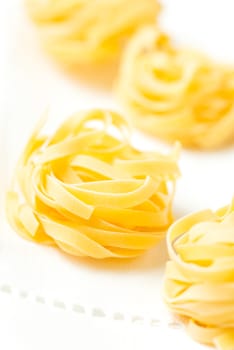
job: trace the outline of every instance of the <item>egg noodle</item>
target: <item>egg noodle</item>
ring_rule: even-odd
[[[117,85],[117,94],[121,102],[131,116],[136,125],[143,130],[160,138],[169,141],[180,140],[183,145],[194,148],[216,148],[234,141],[234,68],[215,63],[200,53],[175,47],[167,36],[154,27],[147,27],[142,29],[132,38],[127,47],[124,55]]]
[[[215,213],[209,210],[202,211],[183,218],[174,223],[170,228],[168,232],[167,239],[168,249],[171,260],[167,263],[164,290],[164,298],[170,309],[175,313],[184,317],[187,322],[188,331],[194,339],[200,342],[215,345],[218,349],[225,350],[230,350],[234,349],[234,198],[232,203],[228,206],[219,210]]]
[[[172,221],[172,204],[175,181],[179,174],[177,163],[178,153],[178,147],[169,155],[163,155],[153,152],[140,152],[130,145],[130,131],[129,126],[121,116],[113,112],[107,111],[95,110],[78,113],[68,119],[50,137],[40,133],[44,123],[38,125],[29,140],[16,169],[16,175],[7,197],[7,213],[10,224],[22,237],[41,243],[55,244],[68,254],[98,258],[114,257],[119,258],[134,257],[139,255],[154,245],[164,237],[165,231]]]
[[[142,25],[155,23],[157,14],[159,11],[159,4],[154,0],[146,0],[142,1],[128,0],[45,0],[26,0],[26,5],[30,16],[39,27],[46,50],[52,54],[58,61],[73,66],[82,63],[99,62],[111,60],[118,56],[123,47],[125,42],[133,33],[137,29]]]

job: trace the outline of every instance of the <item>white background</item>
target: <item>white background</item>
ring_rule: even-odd
[[[159,300],[160,295],[158,288],[165,260],[165,247],[162,246],[162,259],[159,253],[161,247],[151,252],[136,263],[130,263],[129,268],[117,269],[112,265],[106,270],[102,262],[95,270],[92,265],[83,263],[79,267],[70,261],[68,265],[58,252],[50,252],[44,248],[32,246],[15,236],[4,223],[4,215],[1,207],[0,264],[0,348],[8,350],[55,349],[157,349],[168,349],[176,346],[183,350],[204,349],[189,339],[183,330],[168,326],[167,317]],[[21,146],[41,112],[49,105],[53,115],[63,117],[72,111],[82,108],[116,106],[109,93],[92,89],[61,72],[41,51],[32,27],[25,19],[22,2],[18,0],[9,0],[1,3],[0,19],[1,45],[0,63],[1,83],[0,100],[1,104],[0,173],[0,189],[2,194],[6,187],[11,170]],[[162,24],[177,41],[203,50],[219,59],[234,63],[234,47],[233,42],[234,24],[233,20],[234,6],[233,0],[165,0]],[[183,152],[180,163],[183,175],[178,185],[175,209],[177,217],[207,206],[214,209],[229,202],[234,192],[233,184],[234,172],[234,149],[229,149],[216,152],[205,153],[193,152]],[[163,149],[167,147],[135,133],[135,142],[142,147],[156,146]],[[85,309],[85,313],[72,311],[73,300],[81,302]],[[93,315],[93,307],[99,306],[108,314],[107,318]],[[113,319],[113,313],[120,310],[127,315],[123,321]],[[154,318],[166,319],[158,327],[149,322]],[[64,281],[68,288],[60,288],[55,295],[55,291]],[[66,303],[56,305],[56,296]],[[137,321],[137,315],[143,316],[141,321]],[[49,257],[51,270],[47,271]],[[85,282],[79,284],[81,275]],[[52,284],[50,272],[53,276]],[[44,298],[42,304],[40,297]]]

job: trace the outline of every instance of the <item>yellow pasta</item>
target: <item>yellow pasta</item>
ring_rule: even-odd
[[[138,256],[151,247],[164,237],[165,231],[172,221],[172,204],[175,181],[179,174],[177,163],[178,153],[178,147],[169,155],[164,155],[154,152],[142,152],[134,148],[130,143],[130,133],[129,126],[119,114],[109,111],[95,110],[78,113],[67,119],[52,135],[47,136],[42,133],[43,122],[38,125],[29,140],[17,166],[16,175],[7,196],[7,213],[10,224],[21,236],[39,243],[54,244],[67,253],[77,256],[87,256],[95,258],[126,258]]]
[[[164,297],[167,304],[173,312],[183,317],[187,325],[188,331],[194,339],[200,342],[216,346],[220,350],[230,350],[234,349],[234,198],[232,203],[227,207],[220,209],[215,213],[209,210],[202,211],[188,216],[179,220],[172,225],[168,231],[167,240],[168,249],[171,260],[167,263],[164,288]]]
[[[210,149],[223,146],[234,141],[234,67],[225,66],[217,63],[197,52],[176,47],[167,36],[154,27],[147,27],[140,30],[132,39],[128,45],[124,56],[117,85],[117,93],[124,107],[135,123],[139,128],[162,139],[170,142],[178,140],[186,147],[205,149]]]
[[[43,0],[26,0],[26,4],[29,14],[33,20],[39,27],[42,40],[47,51],[54,56],[56,60],[70,67],[75,67],[81,64],[105,62],[115,60],[119,55],[126,41],[133,33],[139,27],[146,24],[153,24],[156,20],[156,16],[159,10],[159,6],[156,0],[146,0],[142,1],[128,0]]]

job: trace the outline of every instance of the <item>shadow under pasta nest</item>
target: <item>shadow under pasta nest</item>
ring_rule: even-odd
[[[86,64],[73,66],[67,66],[59,63],[54,60],[48,54],[48,58],[51,64],[55,65],[56,67],[61,73],[74,81],[80,82],[84,87],[89,88],[101,89],[103,91],[108,91],[112,90],[115,79],[117,75],[119,64],[119,60],[116,60],[109,63],[91,64]]]
[[[77,268],[81,265],[89,268],[93,270],[103,270],[116,272],[129,271],[138,273],[140,271],[144,271],[164,268],[165,263],[168,259],[166,243],[164,238],[158,245],[151,249],[147,251],[142,255],[138,257],[134,258],[126,258],[122,259],[110,258],[100,260],[87,257],[78,257],[70,256],[63,252],[60,252],[63,258],[74,266],[76,264]]]

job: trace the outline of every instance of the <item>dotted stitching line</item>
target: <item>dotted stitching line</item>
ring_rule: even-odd
[[[178,329],[183,326],[178,322],[172,318],[168,320],[163,320],[152,318],[146,319],[145,317],[138,315],[133,315],[128,317],[123,313],[119,312],[115,312],[110,315],[106,314],[103,309],[96,307],[91,308],[89,311],[83,306],[79,304],[75,303],[70,305],[61,300],[57,299],[50,300],[41,295],[33,295],[25,290],[19,290],[15,288],[8,284],[2,284],[0,287],[0,292],[10,295],[14,294],[23,300],[33,296],[33,300],[35,303],[43,305],[44,304],[50,305],[55,308],[61,310],[65,311],[69,309],[75,313],[82,315],[90,315],[95,318],[106,318],[111,319],[114,321],[123,321],[128,320],[134,324],[141,324],[139,325],[147,324],[153,327],[160,327],[165,326],[171,329]]]

